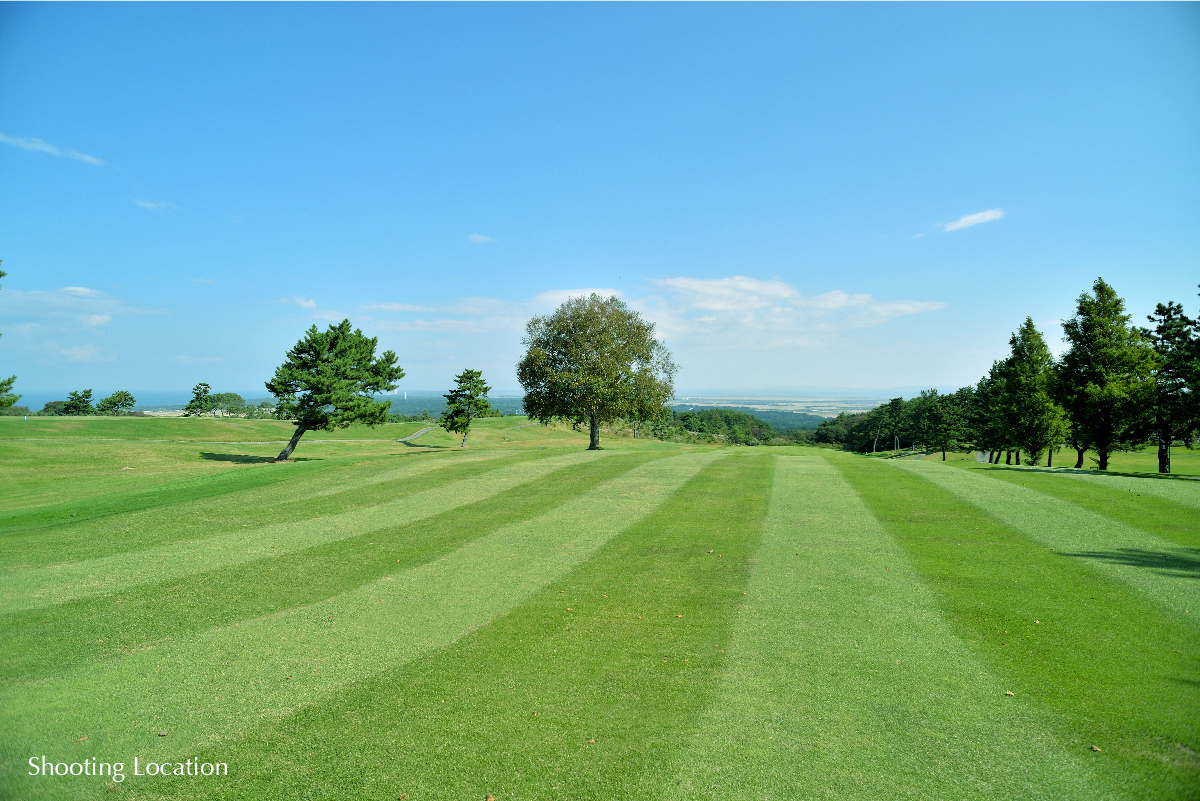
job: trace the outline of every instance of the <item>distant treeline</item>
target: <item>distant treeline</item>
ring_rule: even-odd
[[[391,397],[391,415],[414,420],[435,419],[444,411],[446,404],[445,396],[427,395],[425,396],[413,396],[406,399],[402,397]],[[490,406],[502,416],[523,415],[523,398],[493,398],[488,398]]]
[[[1169,473],[1172,444],[1192,446],[1200,426],[1200,322],[1185,315],[1180,303],[1157,304],[1148,328],[1133,326],[1122,299],[1100,278],[1089,293],[1080,294],[1075,315],[1062,324],[1068,350],[1056,360],[1030,317],[1010,339],[1010,356],[993,364],[986,377],[949,395],[931,389],[908,401],[898,397],[864,414],[842,415],[817,427],[812,440],[864,452],[912,447],[943,452],[967,448],[991,453],[993,460],[1037,465],[1065,446],[1075,451],[1074,467],[1083,467],[1086,451],[1096,451],[1098,468],[1107,469],[1109,455],[1115,451],[1157,446],[1160,472]]]
[[[670,408],[675,412],[680,413],[688,411],[711,409],[720,409],[744,413],[770,425],[775,432],[788,432],[798,430],[815,430],[828,417],[802,412],[776,411],[758,410],[750,407],[734,406],[712,406],[688,404],[673,404]]]
[[[643,434],[665,440],[724,442],[737,445],[789,444],[791,441],[784,432],[776,432],[769,423],[757,416],[728,408],[709,408],[684,411],[669,409],[664,417],[638,425],[637,430]]]

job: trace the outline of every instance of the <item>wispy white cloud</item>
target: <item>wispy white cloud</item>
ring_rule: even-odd
[[[52,155],[75,159],[96,166],[102,166],[106,163],[102,159],[71,149],[61,148],[36,138],[24,138],[9,136],[0,132],[0,141],[28,151],[40,152]]]
[[[7,289],[0,293],[0,316],[19,324],[22,330],[31,334],[41,331],[94,330],[108,324],[116,317],[165,314],[166,310],[137,307],[114,295],[86,287],[68,286],[55,290],[20,291]]]
[[[48,360],[84,363],[108,362],[117,358],[117,351],[106,345],[107,329],[116,318],[168,314],[165,310],[138,307],[104,291],[78,286],[68,286],[53,290],[22,291],[6,289],[0,293],[0,319],[5,320],[5,337],[12,336],[17,347],[26,353],[37,353]]]
[[[137,199],[132,202],[141,207],[150,210],[159,210],[166,209],[177,210],[179,207],[172,203],[164,201],[152,201]]]
[[[295,295],[289,297],[281,298],[269,301],[276,304],[293,305],[306,311],[298,318],[284,318],[291,321],[302,320],[328,322],[338,322],[346,316],[338,310],[320,307],[316,300]]]
[[[437,307],[422,305],[398,303],[384,303],[361,305],[359,308],[365,311],[372,312],[425,312],[436,311]]]
[[[948,232],[964,229],[988,222],[1005,218],[1005,213],[1001,208],[997,208],[966,215],[953,222],[943,225],[943,231]]]
[[[185,355],[176,355],[173,360],[180,363],[189,364],[208,363],[224,361],[224,358],[211,356],[197,357]]]
[[[192,278],[191,283],[195,286],[212,285],[216,282],[208,279],[196,278]]]
[[[111,361],[115,359],[115,354],[105,351],[93,344],[83,345],[62,349],[61,353],[70,361],[77,362],[98,362]]]
[[[628,302],[656,323],[664,340],[706,347],[760,350],[821,342],[840,331],[873,327],[898,317],[934,311],[946,305],[940,301],[880,300],[869,294],[837,290],[810,296],[781,280],[764,281],[741,275],[717,279],[678,277],[651,282],[655,290]],[[609,288],[547,290],[521,302],[484,298],[468,298],[441,306],[400,303],[378,303],[359,307],[372,315],[365,321],[381,330],[487,332],[503,337],[522,331],[530,316],[552,311],[568,299],[593,294],[622,297],[621,291]]]
[[[469,241],[476,244],[484,244],[494,242],[495,238],[473,233],[468,236]]]
[[[300,307],[310,309],[315,309],[317,305],[316,301],[311,299],[306,299],[299,296],[291,296],[289,297],[277,299],[271,302],[279,304],[294,304]]]
[[[673,278],[652,282],[663,291],[639,299],[634,305],[644,310],[657,324],[665,339],[693,347],[723,349],[747,349],[748,353],[769,349],[821,344],[841,331],[873,327],[898,317],[937,310],[944,306],[943,302],[906,300],[884,301],[864,293],[848,293],[840,289],[808,297],[784,281],[764,281],[743,276],[733,276],[719,279]]]
[[[783,280],[760,280],[742,275],[715,279],[675,277],[652,282],[647,291],[631,297],[613,288],[554,289],[519,300],[473,297],[439,305],[397,301],[361,305],[356,319],[367,330],[378,332],[400,353],[406,369],[413,368],[412,376],[467,365],[484,370],[503,385],[512,386],[512,366],[519,358],[524,327],[532,315],[549,313],[567,299],[592,294],[621,297],[656,325],[659,336],[667,343],[690,381],[729,381],[731,376],[742,376],[747,386],[803,382],[804,365],[813,364],[839,340],[860,341],[860,333],[906,316],[934,311],[946,305],[939,301],[879,299],[870,294],[837,290],[809,296]]]

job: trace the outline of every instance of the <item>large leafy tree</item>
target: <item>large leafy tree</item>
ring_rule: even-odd
[[[1091,447],[1098,453],[1099,469],[1106,471],[1111,453],[1119,447],[1144,442],[1149,430],[1149,412],[1153,403],[1156,355],[1147,338],[1129,324],[1130,316],[1125,311],[1124,302],[1102,278],[1097,278],[1092,293],[1081,293],[1074,317],[1063,323],[1064,337],[1070,347],[1061,359],[1057,373],[1057,391],[1071,419],[1075,448]]]
[[[472,419],[487,416],[492,411],[487,395],[492,388],[484,382],[481,371],[466,369],[455,378],[456,386],[446,395],[447,405],[439,419],[439,423],[446,431],[462,435],[461,447],[465,448]]]
[[[1053,357],[1041,334],[1028,316],[1018,331],[1010,339],[1011,354],[1002,366],[1004,378],[1002,407],[1004,423],[1009,437],[1018,450],[1025,453],[1026,464],[1038,465],[1043,454],[1063,441],[1065,425],[1062,411],[1052,397]]]
[[[244,398],[237,393],[229,392],[215,393],[211,395],[211,407],[214,412],[219,411],[224,415],[229,416],[238,416],[244,414],[246,410],[246,404]]]
[[[616,297],[603,298],[594,293],[587,297],[570,299],[551,315],[534,317],[527,323],[526,353],[518,365],[518,378],[525,390],[524,410],[534,419],[544,423],[560,419],[579,424],[587,422],[590,429],[589,450],[600,449],[599,428],[602,423],[625,418],[648,420],[661,417],[674,392],[673,383],[677,368],[665,346],[654,337],[654,326]]]
[[[277,368],[274,376],[265,386],[277,398],[276,416],[294,421],[296,429],[289,443],[275,461],[287,460],[305,431],[344,428],[357,421],[373,426],[387,422],[390,401],[376,401],[373,396],[394,389],[404,374],[395,353],[389,350],[376,357],[377,338],[366,337],[359,329],[352,329],[348,318],[322,332],[314,324],[287,354],[285,362]]]
[[[1158,357],[1154,375],[1153,412],[1153,431],[1158,447],[1159,473],[1171,473],[1171,443],[1178,439],[1190,444],[1200,422],[1200,323],[1184,314],[1183,307],[1177,303],[1157,304],[1154,314],[1148,316],[1148,321],[1155,324],[1152,329],[1141,328],[1141,332],[1150,342]]]
[[[119,390],[97,402],[96,413],[103,415],[118,415],[130,412],[136,404],[136,399],[129,391]]]
[[[212,411],[213,403],[210,384],[202,382],[196,385],[193,389],[193,397],[185,407],[183,411],[183,416],[194,416],[199,417]]]
[[[86,389],[81,391],[73,391],[69,392],[68,400],[64,402],[59,414],[66,415],[90,415],[95,413],[95,409],[92,405],[92,389]]]

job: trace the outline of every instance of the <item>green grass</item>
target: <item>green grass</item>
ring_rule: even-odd
[[[36,418],[27,429],[0,417],[0,448],[10,480],[0,494],[0,798],[432,799],[1027,798],[1200,799],[1200,482],[863,457],[809,448],[725,448],[606,437],[606,451],[587,453],[585,433],[506,418],[480,421],[465,450],[441,430],[401,444],[412,424],[303,440],[292,464],[269,464],[288,429],[276,421]],[[228,778],[30,778],[25,762],[43,754],[55,761],[177,759],[227,762]]]

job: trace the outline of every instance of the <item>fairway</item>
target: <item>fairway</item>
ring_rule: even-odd
[[[408,422],[304,438],[290,463],[269,463],[292,427],[272,420],[0,418],[0,447],[10,479],[0,490],[0,658],[0,798],[29,799],[764,799],[1200,799],[1200,482],[1011,468],[966,461],[886,460],[808,447],[717,447],[606,436],[603,452],[586,452],[587,433],[504,417],[478,420],[465,450],[442,430]],[[29,759],[44,755],[48,763],[122,764],[123,782],[111,776],[30,776]],[[147,762],[227,764],[228,776],[134,776]]]

